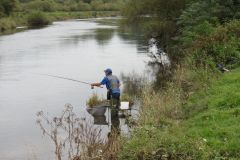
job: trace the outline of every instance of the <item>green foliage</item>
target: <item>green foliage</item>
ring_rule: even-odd
[[[39,27],[44,26],[50,24],[50,21],[46,15],[42,12],[38,11],[33,11],[35,12],[30,13],[27,19],[28,25],[31,27]]]
[[[189,99],[183,103],[181,98],[178,93],[180,90],[175,86],[170,87],[167,92],[161,93],[148,92],[143,100],[143,112],[140,118],[139,124],[135,127],[131,138],[126,138],[119,156],[120,159],[147,159],[151,160],[158,159],[224,159],[238,159],[240,147],[238,144],[240,143],[239,138],[240,134],[238,131],[240,127],[238,123],[240,119],[240,89],[239,91],[240,83],[240,69],[238,69],[229,73],[217,81],[211,81],[211,85],[205,90],[201,89],[190,95]],[[172,116],[176,113],[185,115],[187,118],[180,121]],[[179,74],[178,80],[182,81],[180,77],[183,77],[182,73],[186,74],[186,71],[181,71]],[[193,83],[200,84],[199,79],[195,83],[193,78]],[[184,108],[181,112],[182,103]],[[195,77],[194,75],[190,75],[190,77]],[[200,81],[204,81],[203,77]]]
[[[91,3],[92,0],[83,0],[84,3]]]
[[[184,123],[184,127],[187,128],[187,135],[192,139],[202,138],[206,139],[206,144],[209,148],[208,156],[213,158],[220,157],[229,159],[240,157],[238,150],[240,149],[238,144],[240,143],[238,137],[240,136],[238,130],[240,129],[238,124],[239,118],[240,96],[240,92],[238,88],[240,87],[239,79],[240,77],[240,70],[238,69],[230,73],[226,74],[221,80],[213,83],[208,91],[204,94],[200,92],[196,94],[191,97],[187,106],[188,107],[206,106],[205,111],[199,113],[191,117]]]
[[[100,11],[108,11],[119,10],[121,6],[121,4],[119,0],[118,0],[114,2],[105,2],[101,0],[92,0],[91,3],[92,10],[98,11],[102,10]]]
[[[140,16],[144,13],[143,6],[143,1],[134,0],[130,0],[130,1],[127,2],[129,3],[126,3],[123,10],[122,11],[123,16],[127,17],[128,21],[132,22],[133,23],[136,19],[140,18]]]
[[[122,3],[123,0],[110,1],[94,0],[87,1],[77,0],[55,1],[57,0],[33,0],[31,1],[27,1],[24,3],[22,3],[22,7],[24,11],[34,10],[38,10],[46,12],[61,11],[88,11],[92,10],[97,11],[115,11],[120,10],[120,8],[123,2]]]
[[[185,7],[187,2],[186,0],[168,0],[170,1],[162,0],[151,0],[153,1],[145,0],[140,1],[136,0],[129,0],[123,8],[122,14],[127,18],[127,23],[133,23],[140,22],[141,28],[143,28],[144,32],[146,36],[151,38],[154,37],[157,41],[159,47],[166,52],[170,54],[172,54],[167,50],[169,50],[169,46],[173,43],[173,39],[172,38],[176,36],[178,34],[179,30],[177,27],[177,23],[176,22],[180,15],[182,11]],[[170,60],[172,57],[174,56],[170,56]]]
[[[4,32],[8,30],[14,30],[16,28],[16,24],[14,20],[10,18],[1,18],[0,21],[0,32]]]
[[[184,49],[184,54],[189,56],[193,56],[193,60],[195,61],[196,65],[205,67],[211,63],[221,63],[224,65],[232,65],[229,67],[234,67],[239,65],[239,60],[240,56],[239,51],[239,40],[238,29],[240,25],[238,21],[232,19],[238,18],[240,2],[231,0],[227,1],[208,1],[204,1],[191,3],[184,11],[179,18],[178,25],[182,27],[181,33],[178,37],[178,46]],[[231,26],[235,26],[235,30],[230,30]]]
[[[149,37],[154,37],[158,42],[158,47],[167,52],[170,58],[172,66],[170,79],[166,78],[160,80],[166,82],[161,92],[156,92],[151,88],[141,94],[142,105],[140,118],[131,138],[126,140],[123,146],[123,150],[120,154],[120,159],[239,159],[239,124],[238,126],[240,112],[239,107],[240,102],[239,81],[240,70],[239,69],[225,75],[223,79],[216,79],[217,75],[220,77],[216,70],[216,64],[220,63],[231,69],[239,67],[240,63],[240,20],[239,22],[240,1],[236,0],[208,0],[198,1],[194,0],[184,1],[164,1],[160,0],[146,1],[130,0],[123,11],[129,22],[141,24],[145,34]],[[166,67],[160,64],[159,69]],[[161,77],[158,71],[156,77]]]
[[[35,0],[33,1],[32,1],[23,5],[23,10],[28,11],[34,11],[36,10],[46,12],[51,12],[55,10],[56,3],[54,1],[50,0],[45,1],[39,0]]]
[[[82,11],[87,11],[91,10],[91,6],[87,3],[79,2],[77,6],[77,10]]]
[[[192,53],[197,52],[194,55],[196,59],[202,57],[202,54],[205,54],[205,51],[196,51],[194,50],[197,45],[201,45],[201,42],[194,42],[200,39],[204,40],[204,35],[207,39],[208,34],[214,32],[216,26],[232,20],[233,19],[239,18],[240,2],[231,0],[224,1],[218,0],[211,1],[207,0],[199,1],[184,0],[178,1],[174,0],[168,1],[157,0],[149,1],[145,0],[141,1],[134,0],[130,0],[124,8],[122,13],[128,20],[128,22],[144,21],[142,26],[147,37],[152,37],[156,38],[159,47],[163,50],[168,53],[169,57],[173,64],[178,63],[187,55],[184,49],[189,48]],[[212,46],[214,51],[219,53],[222,56],[216,58],[217,54],[214,52],[214,56],[209,54],[211,51],[206,51],[208,56],[204,56],[204,61],[212,61],[216,63],[221,63],[226,64],[226,61],[230,61],[228,58],[232,56],[235,60],[238,60],[234,57],[238,54],[236,50],[237,45],[235,41],[228,45],[225,51],[220,45]],[[226,50],[230,51],[229,55],[226,57]]]
[[[13,30],[10,28],[15,28],[16,25],[28,25],[31,27],[37,27],[37,25],[41,25],[39,27],[43,25],[49,24],[50,19],[53,20],[65,20],[71,18],[81,18],[104,17],[110,17],[119,15],[119,11],[123,4],[124,0],[82,0],[0,0],[0,19],[6,17],[11,17],[11,22],[5,19],[1,21],[1,32],[7,30]],[[40,12],[46,13],[44,14]]]
[[[240,21],[232,21],[221,26],[213,28],[213,26],[207,22],[199,25],[195,27],[191,30],[183,33],[182,44],[185,49],[186,53],[192,55],[197,65],[202,65],[204,66],[209,65],[209,61],[213,61],[215,64],[220,63],[226,65],[230,65],[229,67],[239,66],[240,54],[239,48],[240,46],[240,37],[239,35]]]
[[[181,44],[183,47],[184,48],[190,47],[194,40],[202,36],[205,36],[206,37],[211,34],[214,30],[215,29],[213,25],[207,21],[204,21],[204,22],[197,25],[190,30],[184,30],[183,29],[182,34],[179,40]]]
[[[91,11],[75,12],[68,12],[63,11],[59,12],[53,12],[47,13],[46,12],[47,16],[51,17],[52,20],[59,20],[76,19],[91,18],[96,17],[109,17],[114,16],[112,17],[119,15],[119,12],[115,11]]]
[[[184,7],[186,3],[186,1],[184,0],[167,0],[169,1],[161,0],[150,0],[152,1],[146,0],[139,1],[137,0],[129,0],[127,4],[126,2],[124,9],[123,10],[123,15],[127,17],[128,19],[132,20],[138,18],[140,18],[144,16],[157,17],[162,20],[176,20],[176,19],[179,15]]]
[[[14,10],[15,6],[16,8],[17,0],[1,0],[0,3],[0,18],[1,16],[1,12],[7,15],[11,15],[9,14]]]
[[[4,10],[3,6],[0,5],[0,18],[4,17]]]

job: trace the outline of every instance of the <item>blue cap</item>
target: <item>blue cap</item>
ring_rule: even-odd
[[[108,74],[112,74],[112,70],[109,68],[105,69],[104,72]]]

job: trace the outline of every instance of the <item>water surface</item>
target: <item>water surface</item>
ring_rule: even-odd
[[[49,115],[56,115],[60,114],[66,103],[71,103],[74,107],[75,112],[83,116],[89,117],[85,107],[86,100],[93,92],[105,96],[106,89],[97,89],[91,90],[90,86],[69,81],[37,75],[37,73],[58,75],[90,82],[100,81],[104,75],[103,70],[109,67],[113,69],[115,75],[120,75],[120,73],[127,73],[133,70],[137,72],[142,72],[145,66],[145,62],[147,58],[145,46],[141,44],[141,35],[132,36],[131,33],[119,31],[118,26],[97,23],[93,18],[89,20],[76,20],[60,22],[56,22],[52,25],[42,29],[29,30],[11,35],[1,36],[0,39],[0,159],[11,160],[40,159],[52,159],[54,148],[47,138],[43,137],[39,128],[35,123],[36,117],[36,112],[42,110],[49,113]]]

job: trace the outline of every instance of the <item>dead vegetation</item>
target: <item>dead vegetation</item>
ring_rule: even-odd
[[[65,108],[60,116],[52,118],[48,116],[42,111],[37,113],[37,123],[42,131],[44,136],[48,137],[54,143],[55,149],[55,155],[57,160],[67,159],[70,160],[112,160],[116,159],[116,153],[118,152],[120,145],[120,138],[117,134],[111,133],[108,138],[102,138],[101,134],[103,130],[90,124],[84,118],[80,118],[73,112],[73,108],[70,104],[66,104]]]

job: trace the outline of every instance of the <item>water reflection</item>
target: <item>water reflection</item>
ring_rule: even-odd
[[[88,113],[93,116],[94,120],[94,124],[99,125],[108,125],[110,129],[109,128],[110,133],[114,131],[116,131],[120,133],[120,123],[118,111],[119,111],[116,107],[106,106],[97,106],[90,108],[88,106],[87,111]],[[109,119],[106,119],[107,118]]]
[[[104,28],[106,29],[102,28],[104,29],[97,29],[93,32],[95,33],[94,36],[95,34],[94,38],[97,40],[98,44],[103,45],[108,43],[112,38],[114,33],[114,29],[110,29]]]
[[[116,34],[123,42],[128,44],[131,45],[136,45],[138,53],[147,53],[148,51],[149,46],[148,41],[143,35],[141,29],[138,29],[141,27],[134,26],[136,27],[123,25],[117,26],[119,19],[109,21],[109,19],[106,20],[102,19],[98,20],[92,21],[99,24],[100,25],[96,28],[92,29],[84,30],[84,32],[79,30],[79,34],[76,34],[69,36],[63,38],[62,43],[64,45],[77,45],[80,43],[84,43],[87,41],[95,40],[99,46],[103,46],[108,45],[108,44]],[[104,24],[109,24],[109,23],[112,25],[111,26],[107,25],[101,25]],[[111,21],[115,23],[111,23],[109,22],[112,22]]]
[[[94,118],[94,125],[108,125],[108,123],[106,119],[106,116],[104,115],[102,116],[93,116]]]
[[[89,41],[94,39],[98,44],[99,45],[107,45],[113,37],[116,30],[113,28],[96,28],[98,29],[94,29],[88,30],[81,34],[77,35],[73,35],[68,37],[64,37],[63,42],[62,42],[64,45],[71,44],[71,45],[74,44],[76,45],[80,43],[78,42],[84,42]]]
[[[130,127],[128,123],[128,119],[135,119],[136,121],[136,118],[139,113],[137,108],[136,107],[138,106],[131,105],[130,108],[126,109],[122,109],[118,107],[115,106],[117,105],[110,106],[109,104],[108,106],[104,105],[98,105],[100,106],[90,107],[86,108],[87,112],[92,116],[94,120],[94,124],[100,126],[107,126],[108,128],[108,138],[113,134],[118,134],[118,135],[122,134],[126,136],[129,135],[130,135]],[[132,109],[136,110],[135,111],[132,116]]]
[[[140,27],[127,26],[123,26],[123,25],[118,28],[118,32],[117,33],[120,38],[124,41],[131,44],[132,42],[132,44],[136,44],[137,45],[137,49],[139,53],[144,53],[148,52],[148,49],[149,47],[147,39],[144,37],[140,29],[139,29]]]

